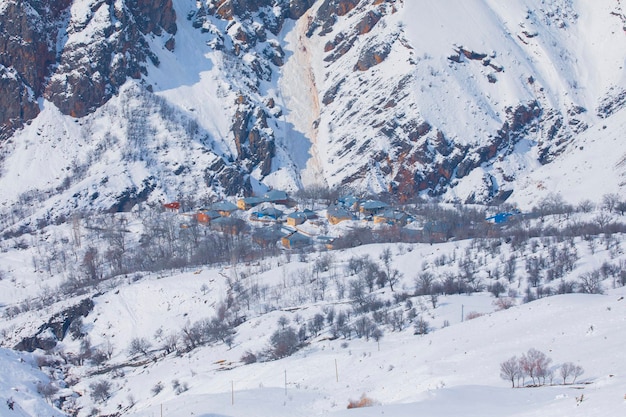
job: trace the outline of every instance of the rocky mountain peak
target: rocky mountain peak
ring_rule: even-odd
[[[148,0],[115,2],[100,0],[73,2],[69,0],[55,1],[27,0],[23,1],[7,1],[0,19],[0,64],[5,75],[0,82],[0,104],[3,110],[0,114],[1,135],[5,138],[39,113],[37,99],[43,97],[51,101],[65,114],[80,117],[92,112],[108,100],[129,77],[137,79],[146,74],[146,62],[149,58],[157,65],[156,56],[150,50],[145,38],[148,34],[163,37],[176,34],[176,17],[171,0]]]

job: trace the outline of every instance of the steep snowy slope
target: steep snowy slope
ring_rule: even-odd
[[[19,354],[7,349],[0,348],[0,367],[1,371],[0,384],[0,417],[21,417],[45,415],[56,417],[65,415],[48,403],[38,391],[43,391],[41,387],[48,385],[50,381],[50,377],[36,367],[34,355],[26,354]]]
[[[410,194],[423,190],[463,201],[487,201],[507,196],[515,188],[511,182],[557,157],[573,137],[598,121],[599,108],[606,97],[624,89],[624,35],[620,5],[610,1],[594,3],[593,8],[585,2],[509,2],[469,1],[453,6],[446,2],[412,1],[374,6],[379,2],[360,2],[348,13],[336,19],[321,6],[317,14],[322,29],[314,30],[315,51],[326,50],[315,73],[322,103],[319,140],[327,156],[325,171],[333,184],[347,181],[376,189]]]
[[[552,163],[538,168],[527,175],[520,175],[514,185],[515,191],[511,198],[523,208],[530,208],[550,193],[560,193],[565,200],[574,204],[587,200],[599,203],[606,194],[624,195],[626,183],[626,144],[623,138],[626,130],[626,109],[622,109],[609,118],[601,121],[573,139],[565,151]]]
[[[547,174],[563,154],[578,148],[594,174],[605,163],[573,143],[577,141],[605,141],[598,129],[605,124],[619,126],[619,111],[626,102],[624,11],[620,2],[571,0],[466,1],[459,5],[445,2],[386,0],[143,1],[139,2],[84,0],[47,4],[2,0],[5,20],[25,19],[23,25],[2,24],[2,96],[20,98],[4,103],[0,190],[6,227],[40,220],[59,221],[76,210],[127,210],[140,202],[156,203],[185,198],[192,205],[224,196],[247,195],[272,187],[294,191],[307,185],[348,186],[362,192],[390,192],[403,201],[422,194],[462,202],[500,202],[512,196],[515,201],[528,202],[533,198],[514,195],[520,186],[528,193],[528,176],[535,171]],[[590,183],[619,177],[619,171],[605,176]],[[611,180],[610,190],[621,190],[620,182]],[[572,168],[562,161],[558,175]],[[33,39],[33,43],[15,41],[21,37]],[[564,191],[545,187],[540,192]],[[36,71],[24,64],[30,58]]]

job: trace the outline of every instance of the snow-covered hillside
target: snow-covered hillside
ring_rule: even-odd
[[[334,334],[333,326],[325,322],[331,309],[336,317],[357,307],[353,299],[340,298],[340,282],[352,288],[349,261],[367,256],[375,261],[389,248],[394,266],[403,274],[393,293],[387,288],[376,289],[369,297],[392,301],[399,294],[412,293],[420,273],[431,272],[438,280],[457,267],[453,256],[482,259],[483,265],[475,274],[480,282],[491,285],[493,269],[512,254],[530,258],[542,254],[542,240],[538,242],[515,252],[502,243],[499,253],[482,252],[481,243],[466,241],[434,245],[371,245],[343,252],[312,254],[308,261],[273,257],[254,264],[202,269],[183,273],[171,271],[132,279],[121,277],[101,283],[93,310],[81,319],[82,337],[68,336],[46,355],[40,349],[22,363],[17,354],[2,350],[2,399],[11,397],[24,415],[37,415],[45,404],[36,394],[44,385],[57,387],[51,398],[67,410],[78,410],[78,415],[172,415],[176,414],[245,416],[268,415],[409,415],[532,416],[540,414],[582,416],[618,415],[624,407],[625,367],[624,339],[626,286],[614,288],[615,280],[603,280],[604,294],[559,294],[522,304],[521,293],[513,297],[513,307],[499,311],[490,292],[438,296],[435,305],[429,296],[413,296],[377,311],[387,316],[410,318],[412,307],[418,315],[393,330],[385,323],[382,337]],[[549,356],[551,375],[544,386],[511,389],[511,382],[500,377],[500,364],[513,356],[520,357],[533,348]],[[241,317],[232,342],[219,341],[187,350],[184,334],[220,312],[227,303],[234,303],[224,311]],[[290,357],[245,365],[242,357],[270,348],[273,334],[282,327],[306,328],[307,342]],[[579,257],[574,271],[563,279],[568,281],[607,262],[613,263],[611,251],[576,240]],[[40,324],[31,313],[25,313],[6,320],[4,343],[13,344]],[[314,265],[329,255],[332,263],[315,281],[329,280],[325,294],[313,301]],[[575,383],[562,384],[561,365],[570,362],[585,370]],[[371,407],[347,411],[349,401],[358,402],[362,397],[369,399]],[[51,379],[32,368],[31,362],[42,364],[45,370],[56,369]],[[94,354],[77,363],[87,341]],[[26,272],[20,279],[21,286],[40,277]],[[145,353],[130,350],[134,340],[143,341]],[[431,329],[425,334],[417,334],[420,317]],[[325,318],[316,335],[313,324],[316,314]],[[242,291],[232,286],[235,275],[247,293],[247,305]],[[96,365],[96,352],[106,352],[108,358]],[[354,311],[349,320],[355,324],[364,317]],[[519,284],[523,283],[523,262],[518,262]],[[0,403],[0,415],[15,415]],[[101,383],[106,383],[106,396],[97,394]],[[171,343],[179,346],[169,353],[163,349]],[[518,282],[512,281],[509,294],[515,294]]]
[[[6,417],[15,416],[23,417],[45,415],[56,417],[64,416],[65,414],[54,408],[42,397],[40,387],[49,384],[50,376],[46,374],[37,367],[34,355],[19,354],[9,349],[0,348],[0,366],[2,370],[0,380],[0,416]]]
[[[626,10],[618,0],[464,0],[459,2],[416,0],[60,0],[55,2],[0,0],[0,416],[275,416],[348,415],[517,416],[618,416],[626,412],[626,256],[624,251],[626,162]],[[539,376],[527,370],[512,380],[501,377],[501,363],[530,354],[536,348],[552,360]],[[246,207],[216,215],[213,203],[232,204],[239,197],[265,194],[269,189],[289,191],[285,198],[238,202]],[[575,379],[560,373],[564,363],[585,371]],[[281,209],[277,219],[254,211]]]

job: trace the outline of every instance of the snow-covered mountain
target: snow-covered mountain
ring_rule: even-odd
[[[422,194],[463,202],[533,201],[538,193],[568,190],[540,178],[571,175],[581,159],[590,167],[582,178],[592,198],[600,183],[603,193],[622,190],[624,145],[617,138],[624,123],[626,36],[626,14],[620,1],[544,0],[442,2],[389,0],[127,1],[80,0],[59,2],[2,0],[0,30],[2,157],[0,192],[4,213],[16,219],[29,217],[53,219],[77,209],[127,210],[139,201],[206,200],[226,195],[249,195],[271,187],[292,190],[311,185],[348,186],[362,192],[391,192],[403,201]],[[610,156],[593,150],[610,149]]]
[[[626,171],[626,11],[621,0],[135,0],[0,0],[0,416],[170,416],[336,415],[531,416],[541,415],[608,416],[623,414],[626,389],[624,351],[626,256],[623,250]],[[226,197],[260,194],[271,188],[292,191],[310,187],[310,193],[297,196],[299,207],[281,207],[293,215],[310,206],[304,225],[267,221],[251,210],[239,210],[230,220],[247,230],[234,232],[187,212]],[[348,190],[358,196],[380,194],[409,225],[380,223],[364,213],[353,219],[351,205],[332,208],[348,214],[340,224],[326,220],[328,198],[319,199],[323,188]],[[524,358],[536,348],[551,358],[540,376],[527,369],[508,380],[500,366],[512,357]],[[299,235],[310,247],[295,250],[291,240],[280,250],[275,241]],[[447,203],[497,203],[505,201],[519,205],[505,208]],[[179,201],[182,212],[163,211],[159,203]],[[445,202],[408,204],[419,196]],[[347,404],[372,406],[346,411]]]

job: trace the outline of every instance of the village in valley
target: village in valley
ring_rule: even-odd
[[[454,236],[453,230],[460,226],[479,223],[484,224],[485,229],[504,223],[508,220],[521,214],[518,210],[505,211],[486,217],[482,209],[474,212],[462,222],[434,214],[433,205],[427,213],[422,213],[413,205],[396,206],[374,198],[361,198],[346,194],[332,199],[317,199],[295,198],[281,190],[270,190],[259,196],[242,197],[235,200],[221,200],[200,208],[185,210],[177,200],[163,205],[163,209],[178,214],[181,228],[187,228],[194,223],[228,235],[250,234],[254,242],[262,247],[279,245],[286,249],[299,249],[316,245],[329,250],[369,243],[371,239],[345,241],[346,236],[358,230],[366,230],[395,236],[381,239],[432,243],[445,241]]]

